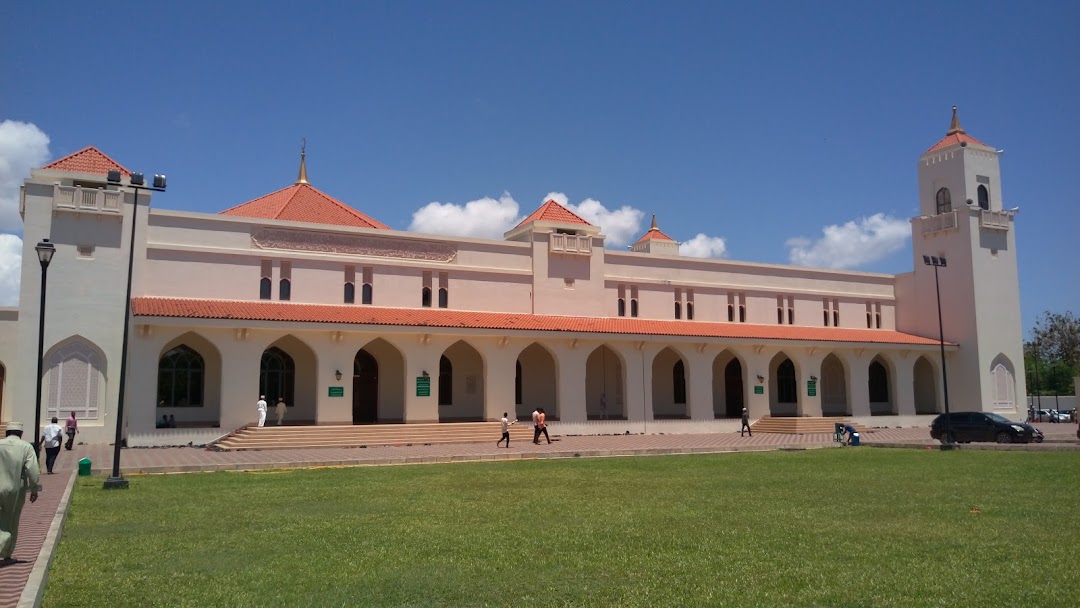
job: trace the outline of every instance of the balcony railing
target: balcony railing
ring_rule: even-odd
[[[1007,211],[980,210],[980,226],[984,228],[1000,230],[1009,230],[1011,218],[1011,213]]]
[[[577,235],[554,233],[550,233],[550,251],[560,253],[588,255],[592,253],[592,237],[587,235]]]
[[[922,231],[924,234],[948,229],[953,229],[957,227],[957,218],[955,210],[949,212],[925,218],[922,224]]]
[[[122,192],[113,190],[106,190],[102,188],[85,188],[78,186],[64,186],[57,184],[54,188],[54,209],[91,212],[114,213],[119,213]]]

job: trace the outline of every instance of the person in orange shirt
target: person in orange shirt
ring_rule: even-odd
[[[548,445],[551,441],[546,426],[546,413],[544,408],[539,408],[538,411],[539,415],[538,416],[537,425],[536,429],[534,443],[539,444],[539,439],[541,432],[547,440]]]

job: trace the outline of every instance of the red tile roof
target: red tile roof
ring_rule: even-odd
[[[224,215],[348,226],[364,228],[390,229],[388,226],[333,198],[307,183],[299,183],[220,212]]]
[[[962,132],[952,133],[947,135],[933,146],[927,150],[927,153],[932,152],[962,143],[974,144],[989,147],[988,145]]]
[[[91,146],[54,161],[44,166],[43,169],[69,172],[97,174],[105,175],[110,170],[119,170],[122,175],[130,176],[131,172],[95,147]]]
[[[652,228],[644,234],[635,244],[653,240],[661,240],[674,242],[674,239],[673,239],[661,231],[657,228]]]
[[[549,200],[516,226],[519,227],[534,221],[542,221],[556,223],[560,223],[581,224],[591,226],[589,222],[572,212],[570,210],[553,200]]]
[[[599,318],[427,309],[384,308],[365,306],[329,305],[277,302],[138,297],[131,300],[134,316],[253,321],[266,321],[449,328],[541,331],[718,338],[924,345],[938,345],[936,340],[890,330],[878,330],[688,321],[651,320],[635,318]]]

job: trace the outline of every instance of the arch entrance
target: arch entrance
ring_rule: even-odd
[[[360,349],[355,355],[353,365],[353,424],[370,424],[378,421],[379,390],[379,367],[377,359],[365,349]]]
[[[608,419],[626,419],[624,392],[624,376],[622,360],[618,354],[605,344],[596,348],[589,356],[586,362],[586,417],[591,420]]]
[[[830,353],[823,361],[821,367],[821,400],[823,416],[845,416],[852,415],[847,397],[847,384],[844,366],[837,356]]]

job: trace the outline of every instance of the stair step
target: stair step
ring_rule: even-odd
[[[370,446],[381,445],[469,443],[481,443],[499,439],[500,422],[463,422],[457,423],[393,424],[359,425],[328,425],[269,427],[243,427],[215,444],[219,449],[234,450]],[[532,429],[524,425],[510,426],[511,441],[531,441]]]

